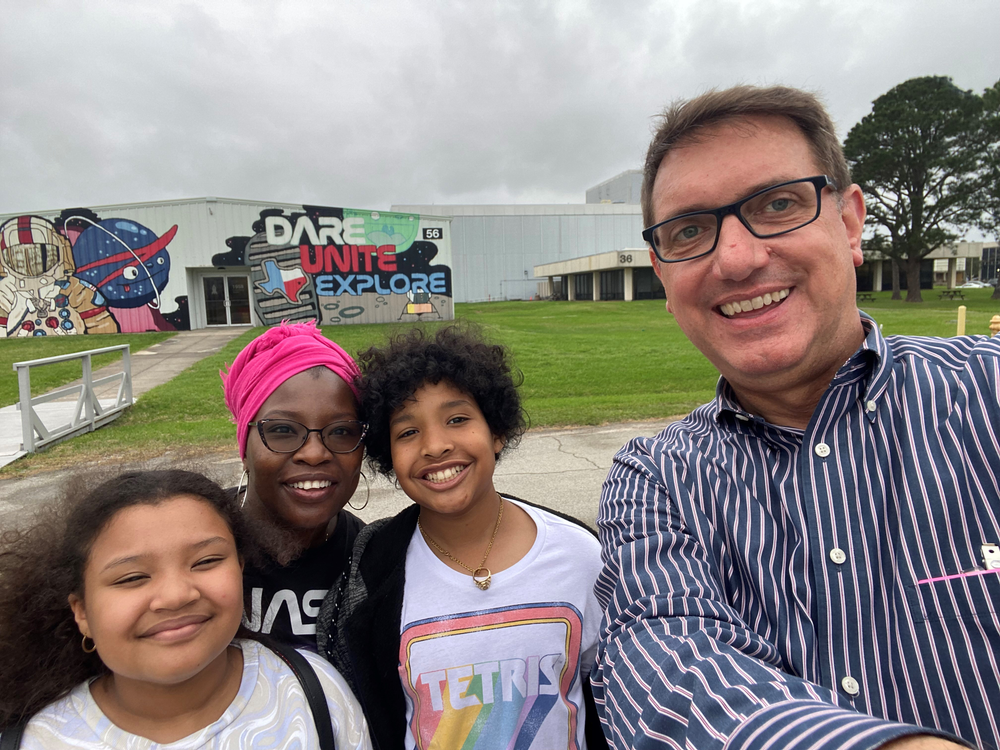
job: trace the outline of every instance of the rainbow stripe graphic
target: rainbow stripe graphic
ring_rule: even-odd
[[[412,710],[411,731],[420,749],[457,748],[464,750],[534,750],[560,748],[578,750],[577,729],[579,706],[568,697],[578,678],[582,625],[580,611],[566,602],[522,605],[424,620],[407,626],[401,636],[400,675]]]

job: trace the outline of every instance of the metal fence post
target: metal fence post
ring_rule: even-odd
[[[85,352],[82,358],[82,380],[85,421],[90,424],[90,429],[93,430],[94,412],[94,401],[95,397],[94,393],[92,375],[92,362],[90,352]]]
[[[29,452],[34,452],[34,431],[32,422],[33,410],[31,403],[30,374],[30,366],[14,364],[17,371],[19,392],[19,406],[21,413],[22,435],[22,450]]]
[[[123,372],[125,372],[123,398],[127,404],[133,404],[131,368],[130,350],[130,346],[127,344],[122,353]]]
[[[18,374],[19,406],[22,423],[22,451],[33,453],[57,441],[83,433],[92,431],[114,419],[132,404],[131,359],[129,345],[118,345],[93,350],[13,363],[13,368]],[[81,382],[77,385],[68,385],[35,397],[31,397],[30,378],[31,367],[73,360],[81,360]],[[46,426],[36,407],[58,400],[64,400],[71,395],[77,399],[68,423],[55,426]],[[121,352],[123,368],[121,372],[94,378],[92,356],[112,352]],[[109,383],[118,383],[114,404],[106,406],[98,399],[96,389]],[[63,410],[56,410],[56,415],[61,414]]]

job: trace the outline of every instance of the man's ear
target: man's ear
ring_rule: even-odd
[[[855,267],[860,267],[864,261],[862,249],[862,236],[866,211],[862,189],[856,184],[852,184],[843,192],[840,202],[840,215],[844,224],[852,254],[852,260]]]
[[[90,637],[90,632],[87,620],[86,612],[83,599],[74,593],[69,595],[68,600],[69,605],[72,611],[77,625],[82,635]]]

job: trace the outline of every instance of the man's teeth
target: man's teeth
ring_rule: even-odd
[[[445,482],[457,476],[465,470],[466,466],[455,466],[440,471],[429,473],[424,476],[425,479],[433,483],[440,483]]]
[[[728,317],[740,312],[747,312],[760,309],[773,303],[782,300],[788,296],[790,290],[787,288],[777,292],[769,293],[746,300],[724,304],[720,306],[721,312]]]
[[[329,480],[305,480],[307,481],[302,481],[290,483],[291,487],[302,490],[307,490],[322,489],[331,486],[333,483]]]

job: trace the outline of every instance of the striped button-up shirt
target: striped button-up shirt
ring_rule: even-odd
[[[777,427],[743,411],[726,381],[720,381],[716,399],[653,438],[635,438],[618,453],[604,486],[598,520],[605,564],[596,591],[608,610],[594,679],[595,697],[604,708],[607,732],[616,748],[872,748],[907,734],[946,732],[983,748],[997,748],[1000,741],[1000,573],[987,565],[1000,541],[1000,339],[883,337],[869,319],[862,319],[868,331],[864,344],[836,375],[805,430]]]

